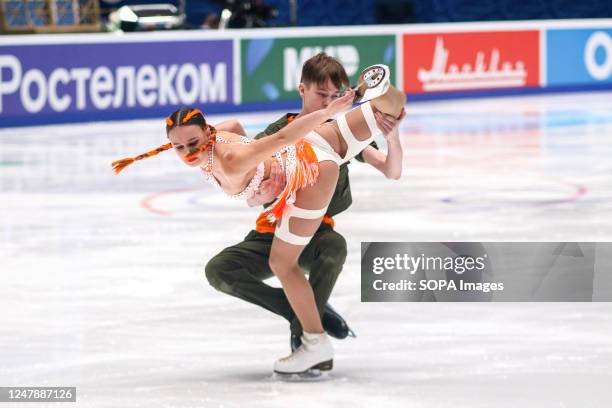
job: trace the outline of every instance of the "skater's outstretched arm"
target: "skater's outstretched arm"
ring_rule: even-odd
[[[250,170],[254,168],[260,163],[284,147],[294,144],[319,125],[323,123],[329,118],[346,109],[351,106],[354,98],[354,92],[350,91],[343,96],[330,103],[327,108],[316,111],[303,116],[297,119],[276,133],[265,138],[254,140],[249,144],[245,145],[236,145],[234,149],[229,150],[224,154],[223,161],[223,165],[225,173],[242,173]]]

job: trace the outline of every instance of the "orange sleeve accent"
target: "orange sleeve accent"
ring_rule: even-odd
[[[267,216],[267,211],[263,211],[258,217],[256,221],[256,226],[255,230],[260,233],[274,233],[276,227],[276,223],[270,222]],[[326,214],[325,214],[323,218],[322,222],[334,228],[335,224],[333,218]]]
[[[322,222],[329,225],[333,228],[335,227],[335,222],[332,217],[326,214],[325,214],[323,219]]]

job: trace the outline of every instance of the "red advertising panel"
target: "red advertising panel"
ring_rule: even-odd
[[[527,31],[413,34],[403,34],[404,82],[404,90],[409,93],[445,92],[511,88],[534,87],[539,86],[539,31]]]

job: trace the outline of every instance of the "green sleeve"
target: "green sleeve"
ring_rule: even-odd
[[[259,133],[253,138],[258,139],[259,139],[263,137],[268,136],[275,133],[283,127],[275,126],[275,124],[269,124],[271,125],[267,126],[265,130]]]
[[[284,115],[283,117],[272,123],[267,126],[264,131],[259,133],[253,138],[258,139],[259,139],[263,137],[268,136],[277,132],[288,124],[288,115]]]
[[[365,161],[363,157],[363,151],[354,157],[354,158],[360,162],[364,163]],[[373,141],[370,143],[370,147],[371,146],[377,150],[379,150],[379,148],[375,141]]]

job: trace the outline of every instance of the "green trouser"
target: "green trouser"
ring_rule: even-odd
[[[302,328],[290,305],[282,288],[271,287],[262,281],[274,275],[269,266],[269,257],[274,233],[260,233],[252,230],[243,241],[233,246],[226,248],[210,260],[205,267],[206,276],[210,284],[220,291],[255,304],[283,317],[289,321],[292,334],[301,335]],[[347,252],[346,242],[343,236],[336,232],[328,224],[322,224],[302,253],[299,259],[299,264],[309,276],[309,281],[312,286],[317,307],[321,316],[346,258]]]

